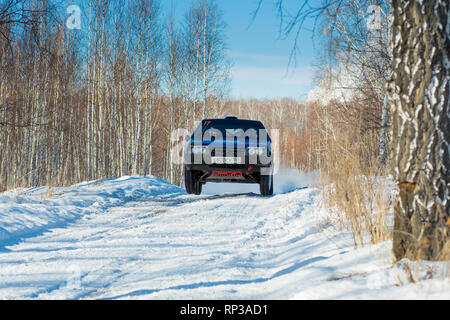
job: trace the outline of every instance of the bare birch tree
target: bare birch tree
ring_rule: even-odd
[[[400,195],[395,207],[395,218],[393,251],[396,259],[403,258],[437,260],[443,258],[442,251],[449,241],[450,229],[450,213],[448,200],[450,179],[450,157],[449,152],[450,130],[450,37],[450,7],[448,1],[434,0],[421,2],[392,0],[393,16],[393,33],[392,37],[393,55],[393,71],[389,84],[389,101],[392,114],[392,126],[391,163],[392,173],[400,189]]]
[[[393,19],[391,43],[392,47],[392,73],[388,82],[389,87],[387,92],[392,119],[390,150],[390,165],[392,174],[400,189],[400,194],[394,210],[395,218],[393,246],[394,257],[398,260],[403,258],[436,260],[444,258],[443,251],[449,249],[450,222],[448,197],[449,193],[449,171],[450,109],[449,76],[450,68],[449,49],[449,23],[450,9],[448,1],[438,0],[422,1],[402,0],[391,0],[390,6],[392,11]],[[335,7],[340,8],[353,1],[333,0],[323,2],[321,6],[313,6],[310,1],[306,0],[300,4],[298,13],[284,25],[287,33],[297,30],[294,47],[295,50],[299,32],[307,18],[319,18]],[[277,0],[278,11],[283,18],[283,0]]]

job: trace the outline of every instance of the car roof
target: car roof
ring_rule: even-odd
[[[211,121],[211,123],[225,124],[230,123],[237,124],[241,124],[247,126],[252,126],[260,128],[264,128],[262,122],[258,120],[240,119],[236,117],[227,117],[225,118],[207,118],[202,120],[202,124],[206,121]]]

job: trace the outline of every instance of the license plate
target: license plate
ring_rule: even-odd
[[[241,164],[241,157],[212,157],[211,162],[217,164]]]

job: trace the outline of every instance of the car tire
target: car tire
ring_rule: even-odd
[[[198,181],[196,181],[195,183],[194,181],[193,188],[193,193],[196,195],[200,195],[202,191],[202,183]]]
[[[261,175],[260,178],[260,193],[264,196],[269,196],[273,194],[273,175],[269,174],[270,175]]]
[[[192,175],[192,171],[185,168],[184,173],[184,180],[186,192],[189,194],[193,194],[194,192],[193,179]]]
[[[192,175],[192,171],[185,168],[184,172],[185,184],[185,188],[188,194],[191,194],[200,195],[202,191],[202,184],[200,181],[196,181],[193,174]]]

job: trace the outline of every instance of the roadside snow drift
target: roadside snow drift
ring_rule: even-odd
[[[227,191],[208,183],[202,196],[187,195],[182,189],[155,177],[126,177],[82,183],[68,188],[33,188],[10,191],[0,194],[0,299],[332,299],[351,298],[410,299],[419,298],[450,299],[450,285],[444,277],[446,264],[428,264],[419,282],[411,283],[401,264],[393,267],[390,242],[355,250],[349,233],[332,231],[326,223],[327,212],[321,207],[319,190],[311,186],[310,176],[290,172],[275,178],[275,196],[262,198],[257,191],[244,191],[239,184]]]
[[[145,178],[139,177],[124,177],[117,179],[103,179],[91,182],[82,183],[66,188],[56,188],[40,187],[12,190],[0,194],[0,247],[6,243],[17,241],[20,237],[42,231],[51,227],[60,227],[88,213],[100,213],[113,206],[118,206],[134,199],[140,199],[146,196],[170,195],[183,193],[183,190],[154,176]]]

